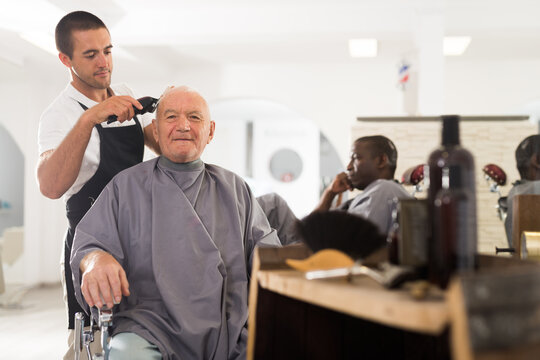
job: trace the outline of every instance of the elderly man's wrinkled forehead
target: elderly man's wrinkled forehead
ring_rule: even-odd
[[[210,119],[209,107],[205,99],[196,91],[186,86],[175,87],[172,86],[167,88],[161,96],[158,104],[156,110],[156,117],[158,120],[165,110],[174,110],[175,102],[183,98],[188,97],[194,100],[194,105],[200,107],[199,111],[203,112],[203,114],[206,120]]]

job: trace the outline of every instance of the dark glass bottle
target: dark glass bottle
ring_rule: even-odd
[[[461,167],[453,165],[442,169],[442,188],[438,193],[434,201],[434,239],[439,242],[440,259],[441,261],[438,265],[438,283],[443,289],[447,286],[451,275],[456,272],[474,269],[476,252],[475,234],[476,228],[473,217],[469,212],[471,211],[470,202],[472,195],[470,190],[462,186]]]
[[[456,186],[451,190],[457,192],[459,188],[466,191],[468,199],[462,203],[466,205],[469,218],[468,225],[470,235],[467,239],[468,245],[476,254],[477,241],[476,218],[476,199],[474,165],[474,160],[472,154],[460,145],[459,126],[459,116],[454,115],[442,116],[442,137],[441,146],[433,151],[429,156],[426,176],[429,180],[428,197],[428,203],[431,228],[429,232],[428,247],[429,257],[428,261],[429,281],[443,287],[447,286],[448,276],[448,250],[445,246],[439,230],[440,223],[450,219],[440,219],[436,221],[435,212],[435,201],[442,188],[443,168],[453,169],[454,173],[459,172],[454,177],[454,182]],[[459,171],[454,169],[459,168]]]

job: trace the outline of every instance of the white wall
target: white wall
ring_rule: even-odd
[[[450,113],[458,113],[474,115],[497,114],[504,114],[532,100],[540,98],[540,87],[537,83],[540,79],[540,60],[526,59],[518,61],[509,59],[503,60],[462,61],[457,58],[450,58],[446,62],[445,112]]]
[[[25,199],[24,203],[25,255],[13,266],[15,271],[6,270],[6,282],[23,282],[31,284],[37,282],[54,282],[59,280],[59,262],[65,221],[63,217],[63,202],[49,200],[40,195],[35,180],[35,167],[38,159],[37,140],[38,123],[40,114],[65,85],[66,75],[61,68],[49,67],[52,63],[48,57],[43,59],[27,60],[23,69],[3,63],[0,79],[0,96],[2,103],[3,115],[0,120],[22,150],[25,157],[25,176],[24,185]]]
[[[239,97],[265,98],[284,104],[304,118],[311,119],[319,126],[336,148],[345,164],[348,156],[351,132],[357,116],[402,114],[400,93],[396,86],[396,62],[375,59],[356,63],[270,64],[233,64],[222,68],[206,63],[199,65],[187,64],[152,72],[141,64],[127,65],[117,60],[114,81],[128,83],[141,95],[157,95],[169,84],[188,84],[200,90],[210,101],[222,98]],[[68,78],[65,70],[56,59],[45,53],[42,59],[28,60],[22,68],[2,62],[0,68],[0,101],[4,111],[0,121],[12,135],[25,154],[25,244],[24,273],[21,277],[28,283],[58,281],[58,262],[66,223],[61,200],[46,200],[39,194],[34,175],[37,158],[37,127],[39,116],[44,109],[65,86]],[[445,91],[445,112],[468,114],[498,114],[540,96],[536,82],[540,75],[540,61],[453,61],[447,60],[445,67],[446,74]]]
[[[285,105],[303,117],[313,120],[336,148],[345,164],[349,153],[350,129],[355,122],[357,116],[363,116],[380,114],[393,115],[400,115],[400,93],[397,87],[396,64],[392,62],[379,62],[372,60],[353,64],[326,63],[320,64],[269,64],[261,65],[241,64],[228,66],[224,69],[223,84],[223,95],[228,96],[247,96],[265,98]]]

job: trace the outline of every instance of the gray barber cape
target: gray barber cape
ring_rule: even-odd
[[[280,246],[276,232],[270,228],[266,217],[245,182],[238,175],[217,166],[206,164],[199,160],[185,164],[175,164],[162,156],[127,169],[117,175],[105,188],[92,207],[78,225],[74,239],[70,262],[73,273],[76,296],[83,307],[89,308],[81,294],[79,265],[82,258],[91,251],[102,249],[115,257],[125,270],[130,286],[131,296],[123,298],[115,310],[113,335],[122,332],[134,332],[159,347],[164,359],[245,359],[247,338],[247,304],[248,280],[252,253],[256,245]]]

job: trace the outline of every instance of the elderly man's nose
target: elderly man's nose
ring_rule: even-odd
[[[190,123],[186,116],[179,116],[176,124],[176,128],[180,131],[189,131],[190,129]]]

